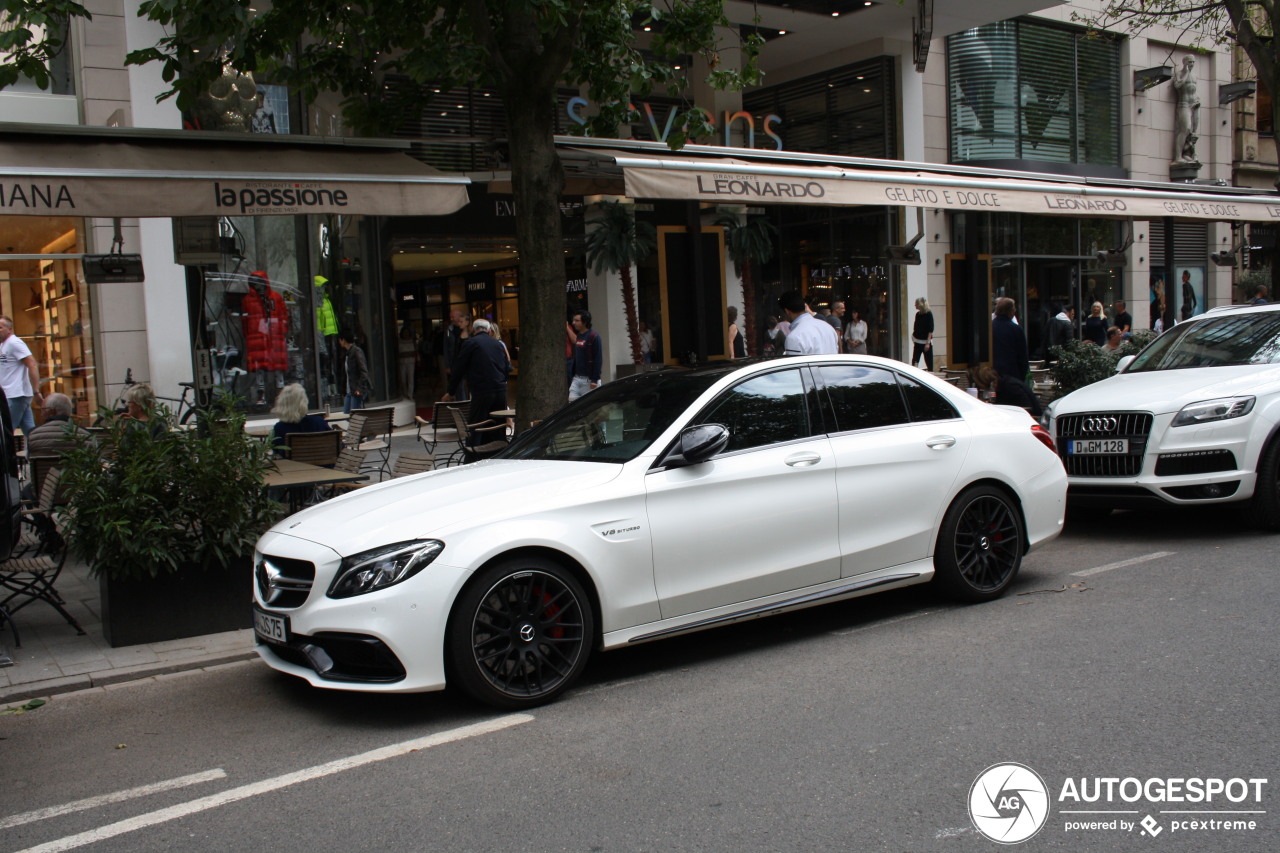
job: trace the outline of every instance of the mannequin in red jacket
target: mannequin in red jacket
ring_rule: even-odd
[[[284,376],[288,368],[287,342],[288,322],[288,311],[282,296],[272,289],[267,275],[263,270],[250,273],[250,288],[242,303],[246,356],[246,369],[255,376],[254,385],[257,389],[257,403],[268,403],[267,394],[274,400],[275,393],[283,384]]]

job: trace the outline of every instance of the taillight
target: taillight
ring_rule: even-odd
[[[1056,454],[1056,449],[1051,434],[1046,428],[1039,424],[1034,424],[1030,427],[1034,437],[1044,444],[1048,449]]]

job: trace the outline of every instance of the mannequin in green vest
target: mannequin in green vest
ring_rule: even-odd
[[[328,386],[324,393],[327,397],[336,394],[337,387],[334,371],[339,361],[335,358],[339,328],[331,301],[326,290],[328,279],[321,275],[314,276],[316,321],[318,333],[323,341],[321,351],[324,380]]]

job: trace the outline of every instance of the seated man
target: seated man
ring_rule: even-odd
[[[67,395],[60,393],[51,393],[43,398],[42,406],[43,422],[30,432],[27,438],[27,454],[29,459],[35,457],[59,457],[66,451],[75,447],[79,435],[87,436],[88,432],[70,421],[74,406],[73,401]],[[21,497],[25,500],[34,500],[35,494],[34,484],[29,482],[23,489]]]

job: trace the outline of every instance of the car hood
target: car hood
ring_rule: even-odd
[[[409,477],[390,480],[305,509],[277,523],[271,531],[326,545],[344,556],[393,542],[431,537],[459,524],[481,524],[564,504],[571,499],[588,501],[590,491],[618,477],[622,465],[563,461],[489,460],[470,465],[447,468]]]
[[[1242,365],[1207,368],[1196,368],[1120,374],[1077,390],[1055,402],[1052,408],[1055,416],[1073,413],[1099,411],[1149,411],[1156,415],[1176,412],[1188,404],[1221,397],[1268,393],[1280,387],[1280,365]]]

